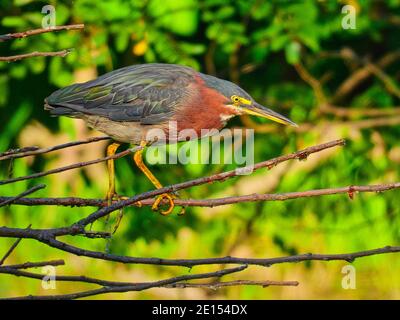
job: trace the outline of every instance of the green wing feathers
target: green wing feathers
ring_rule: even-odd
[[[184,94],[185,87],[193,80],[195,71],[189,68],[181,66],[173,66],[165,64],[147,64],[145,65],[137,65],[116,70],[86,83],[72,85],[58,90],[45,99],[45,109],[49,110],[52,115],[59,116],[63,115],[78,118],[82,115],[95,115],[102,116],[114,121],[136,121],[145,124],[154,124],[166,121],[174,114],[177,105]]]

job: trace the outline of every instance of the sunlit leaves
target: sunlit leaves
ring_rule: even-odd
[[[301,47],[299,43],[295,41],[291,41],[285,48],[285,53],[287,62],[291,64],[295,64],[299,62],[300,59]]]
[[[192,35],[197,30],[198,18],[198,5],[197,0],[188,0],[184,1],[174,0],[150,0],[147,9],[148,13],[154,20],[154,24],[179,35],[186,36]]]

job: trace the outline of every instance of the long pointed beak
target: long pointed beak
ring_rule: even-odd
[[[248,114],[258,116],[269,119],[276,122],[286,125],[290,125],[296,127],[298,127],[298,125],[289,119],[278,113],[255,102],[253,104],[244,108],[242,110]]]

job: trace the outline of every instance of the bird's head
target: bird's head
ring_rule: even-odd
[[[297,124],[292,121],[284,116],[268,108],[263,106],[255,101],[249,94],[237,85],[231,82],[214,77],[210,76],[207,76],[206,83],[212,88],[216,90],[225,97],[225,106],[231,109],[235,114],[240,115],[248,114],[266,118],[271,120],[282,124],[289,125],[297,127]]]

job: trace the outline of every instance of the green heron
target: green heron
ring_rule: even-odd
[[[203,129],[222,129],[226,124],[227,120],[237,115],[249,114],[263,117],[284,124],[296,126],[291,120],[259,104],[246,92],[237,85],[231,82],[198,72],[191,68],[179,65],[158,63],[137,65],[122,68],[108,73],[85,83],[74,84],[58,90],[45,99],[45,109],[55,116],[65,116],[83,119],[89,126],[110,136],[115,142],[108,146],[107,151],[108,156],[115,154],[121,143],[128,143],[144,147],[135,153],[133,158],[136,164],[156,188],[162,188],[161,184],[143,162],[142,157],[143,148],[154,142],[147,139],[150,129],[162,129],[166,138],[165,144],[173,141],[169,135],[169,122],[174,121],[177,132],[186,129],[193,129],[201,136]],[[114,160],[108,160],[109,186],[107,196],[109,203],[117,196],[115,189],[115,177]],[[168,209],[159,211],[164,215],[171,213],[174,207],[174,194],[162,194],[155,201],[151,209],[159,210],[159,204],[164,198],[168,199],[169,205]]]

